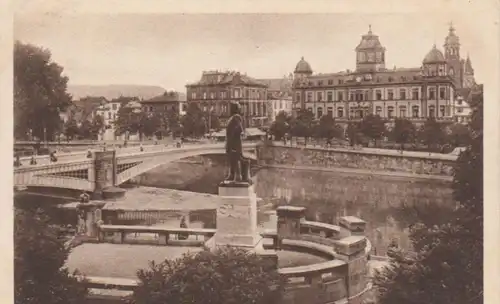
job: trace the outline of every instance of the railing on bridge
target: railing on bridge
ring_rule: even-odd
[[[94,151],[56,154],[56,162],[49,156],[39,156],[35,158],[26,157],[16,159],[17,165],[14,171],[15,186],[22,187],[36,186],[66,188],[92,192],[97,188],[95,183],[101,183],[106,185],[117,186],[134,177],[158,166],[187,157],[206,154],[220,154],[225,153],[225,144],[220,142],[215,144],[190,144],[179,147],[173,145],[169,146],[157,145],[125,148],[108,151]],[[245,150],[256,148],[256,142],[245,142],[243,146]],[[254,153],[245,155],[256,160]],[[98,155],[108,155],[104,159],[95,157]],[[108,168],[112,168],[110,177]]]

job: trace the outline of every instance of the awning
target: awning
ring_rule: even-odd
[[[266,135],[266,133],[257,128],[247,128],[245,131],[245,135],[248,136],[262,136]]]

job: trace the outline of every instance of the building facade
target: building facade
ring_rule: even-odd
[[[184,93],[173,91],[167,91],[163,94],[150,99],[141,101],[142,110],[147,113],[166,113],[170,111],[176,112],[180,116],[184,115],[186,110],[186,96]]]
[[[275,79],[257,79],[261,82],[265,83],[268,87],[268,100],[271,107],[271,112],[270,116],[271,122],[275,120],[275,118],[280,112],[284,112],[292,116],[293,100],[292,95],[293,75],[290,72],[290,75]]]
[[[232,102],[238,102],[241,106],[245,127],[259,127],[267,125],[270,121],[271,113],[271,108],[267,98],[267,85],[259,81],[238,72],[230,71],[204,71],[200,80],[195,83],[186,85],[187,99],[187,103],[197,103],[203,112],[214,111],[220,118],[221,125],[225,126],[229,117],[229,104]]]
[[[141,105],[138,99],[134,99],[129,101],[125,103],[120,99],[116,99],[102,104],[95,110],[95,114],[103,117],[104,125],[104,129],[99,136],[99,140],[122,140],[126,137],[122,136],[117,136],[115,133],[115,121],[117,120],[119,111],[122,106],[129,107],[134,109],[134,111],[141,111]]]
[[[293,93],[294,110],[305,109],[313,112],[315,117],[319,119],[323,115],[331,115],[340,123],[352,120],[359,120],[369,114],[374,114],[390,121],[396,118],[407,118],[418,123],[422,122],[429,117],[434,117],[439,121],[451,121],[455,120],[457,90],[475,83],[470,58],[463,61],[460,57],[460,43],[452,25],[444,45],[444,54],[434,45],[424,58],[420,67],[410,68],[386,68],[385,48],[381,44],[378,36],[373,33],[370,26],[368,33],[362,36],[361,41],[355,50],[356,54],[356,69],[327,74],[314,74],[310,64],[302,58],[297,64],[294,72]]]

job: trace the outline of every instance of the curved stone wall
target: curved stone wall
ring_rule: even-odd
[[[266,231],[261,234],[264,239],[263,245],[265,249],[283,250],[293,250],[323,257],[328,261],[314,264],[283,268],[279,268],[278,272],[288,279],[281,304],[307,303],[312,304],[343,303],[356,304],[362,302],[371,287],[368,278],[368,262],[371,249],[371,244],[364,234],[366,223],[358,218],[350,216],[342,217],[339,221],[339,226],[304,220],[305,208],[288,206],[282,206],[277,209],[278,219],[278,225],[276,231]],[[157,243],[168,246],[169,234],[189,234],[206,236],[204,245],[210,247],[209,243],[215,239],[211,236],[217,231],[213,229],[203,229],[163,228],[148,226],[136,226],[102,225],[99,229],[100,241],[105,241],[104,233],[111,233],[118,243],[123,243],[125,233],[158,233]],[[89,277],[89,286],[95,290],[128,290],[128,295],[132,292],[135,285],[128,281],[123,286],[119,284],[119,279]],[[90,300],[90,304],[94,300],[104,303],[116,303],[117,297],[111,296],[103,302],[102,296],[93,295]],[[176,243],[178,247],[183,243]]]

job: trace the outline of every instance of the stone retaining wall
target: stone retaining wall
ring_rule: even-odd
[[[266,144],[261,145],[257,148],[259,161],[260,165],[287,165],[293,167],[343,168],[365,170],[372,172],[398,172],[408,174],[413,174],[431,176],[451,176],[453,173],[453,169],[456,157],[449,155],[433,155],[429,156],[424,153],[405,152],[402,154],[396,151],[384,151],[336,149],[331,149],[308,147],[288,147]]]

